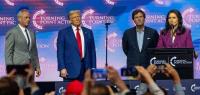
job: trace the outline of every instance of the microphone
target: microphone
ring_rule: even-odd
[[[107,26],[111,24],[112,23],[105,23],[106,26],[107,24]]]
[[[172,30],[173,30],[175,26],[172,24],[170,24]]]
[[[170,24],[171,30],[170,29],[171,35],[171,37],[175,36],[175,32],[174,25],[172,24]]]

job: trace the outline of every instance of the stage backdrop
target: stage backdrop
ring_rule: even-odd
[[[105,34],[106,32],[105,27],[105,23],[110,23],[108,33],[108,64],[118,69],[126,66],[126,58],[122,50],[122,43],[121,39],[125,29],[132,27],[134,25],[131,18],[131,14],[134,9],[139,8],[145,11],[147,15],[146,18],[146,25],[153,28],[157,29],[159,31],[164,28],[165,20],[167,12],[172,9],[177,9],[181,11],[183,17],[184,25],[192,30],[192,38],[195,49],[199,54],[200,50],[200,1],[198,0],[1,0],[0,3],[0,67],[0,76],[6,75],[5,74],[4,47],[5,43],[5,35],[8,30],[12,27],[17,26],[17,20],[16,16],[17,10],[23,7],[29,7],[31,14],[31,20],[30,27],[36,32],[37,36],[37,44],[40,62],[42,73],[41,77],[35,79],[38,81],[58,81],[63,80],[59,76],[57,69],[56,46],[57,33],[61,29],[69,25],[69,21],[67,17],[68,12],[73,9],[77,9],[81,10],[82,16],[82,22],[84,26],[93,30],[94,34],[95,41],[97,54],[97,67],[101,68],[105,66]],[[194,75],[196,79],[200,78],[200,57],[194,62]]]

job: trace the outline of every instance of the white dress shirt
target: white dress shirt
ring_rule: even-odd
[[[23,27],[19,24],[18,24],[21,30],[24,35],[27,42],[28,45],[28,38],[25,31],[25,28]],[[29,50],[31,46],[31,41],[32,43],[29,30],[26,28],[29,38],[30,41]]]

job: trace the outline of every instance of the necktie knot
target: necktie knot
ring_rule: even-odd
[[[80,30],[78,26],[76,29],[78,32]]]

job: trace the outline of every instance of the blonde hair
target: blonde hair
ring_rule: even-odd
[[[68,17],[70,20],[70,15],[74,13],[79,13],[80,15],[80,10],[72,10],[70,11],[69,12]]]

